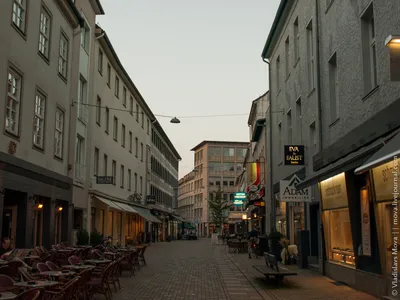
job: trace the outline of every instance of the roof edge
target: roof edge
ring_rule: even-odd
[[[243,144],[241,145],[246,144],[247,147],[249,143],[250,142],[233,141],[222,141],[208,140],[204,140],[201,142],[190,150],[190,151],[194,151],[198,149],[206,144],[214,143],[219,144],[236,144],[234,145]]]

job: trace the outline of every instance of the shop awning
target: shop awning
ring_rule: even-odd
[[[358,150],[351,153],[330,164],[309,176],[303,181],[296,186],[297,190],[306,188],[339,174],[350,170],[358,167],[364,163],[378,150],[384,145],[384,141],[388,138],[387,136],[378,139],[368,145],[363,147]]]
[[[186,222],[184,219],[178,216],[173,215],[173,218],[178,221],[182,222]]]
[[[110,208],[122,211],[123,209],[116,204],[115,203],[114,201],[97,196],[94,196],[96,199],[102,202],[108,206],[110,207],[108,208]]]
[[[118,206],[124,211],[128,213],[132,213],[137,214],[139,213],[132,207],[124,203],[118,202],[114,202],[114,204],[116,204]]]
[[[400,156],[400,133],[397,133],[393,138],[393,136],[384,141],[385,145],[373,155],[372,155],[368,161],[367,161],[361,166],[355,170],[355,174],[360,174],[373,168],[393,160],[395,156]]]
[[[152,215],[149,210],[142,208],[138,207],[134,207],[134,208],[140,216],[147,220],[148,221],[155,223],[162,223],[159,219]]]

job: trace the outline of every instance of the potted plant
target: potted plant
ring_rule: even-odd
[[[90,244],[94,247],[98,245],[104,244],[103,243],[103,235],[99,233],[95,228],[94,230],[90,235]]]
[[[87,230],[85,229],[78,229],[76,233],[77,241],[77,245],[88,245],[89,243],[89,235]]]
[[[270,252],[276,257],[278,261],[281,261],[281,251],[282,247],[281,246],[280,241],[283,236],[280,232],[276,231],[272,231],[268,236],[269,246]]]

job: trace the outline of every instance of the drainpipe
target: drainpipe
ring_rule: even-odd
[[[269,107],[266,113],[266,120],[269,116],[269,136],[268,147],[267,146],[267,128],[265,128],[266,142],[265,153],[265,157],[268,157],[269,175],[269,180],[270,190],[269,188],[270,195],[271,207],[270,218],[270,222],[269,227],[270,231],[269,233],[275,231],[276,217],[276,209],[275,204],[276,206],[275,196],[273,190],[273,178],[272,157],[272,98],[271,70],[271,66],[269,61],[263,57],[263,61],[268,64],[269,88]],[[264,188],[267,192],[267,186]],[[268,153],[268,148],[270,148],[269,151],[269,156]],[[266,224],[267,229],[269,224]],[[267,181],[266,180],[266,185],[267,185]],[[266,124],[267,127],[267,121]]]
[[[320,42],[319,38],[320,36],[319,4],[319,0],[315,0],[315,6],[316,12],[315,10],[316,26],[316,49],[317,71],[317,75],[322,74],[321,70],[320,53]],[[319,146],[319,151],[322,151],[323,148],[322,143],[322,119],[321,96],[321,83],[320,76],[317,76],[317,96],[318,118],[318,124]],[[324,238],[322,218],[322,206],[320,203],[319,208],[321,221],[320,234],[319,236],[321,241],[320,248],[321,252],[322,266],[322,275],[325,275],[324,252],[324,243],[323,238]],[[319,186],[318,191],[319,193]]]

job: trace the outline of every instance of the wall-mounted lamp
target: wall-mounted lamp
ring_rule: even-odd
[[[389,35],[385,41],[385,45],[387,46],[389,54],[389,60],[390,76],[390,80],[396,82],[400,82],[400,35]]]
[[[390,37],[389,35],[385,41],[385,45],[389,47],[392,46],[399,45],[400,47],[400,35],[390,35]]]
[[[38,209],[42,209],[43,208],[43,204],[38,204],[37,207]]]
[[[62,208],[61,206],[57,208],[57,211],[60,212],[63,210],[63,206]]]

